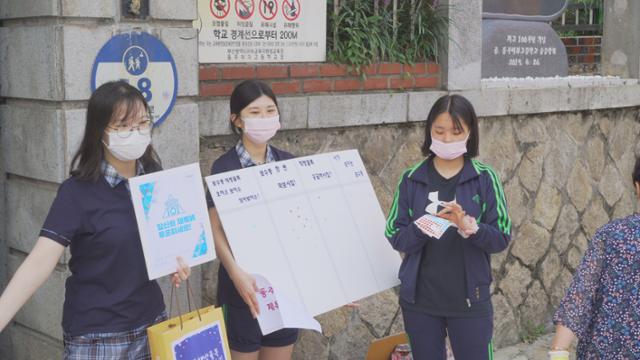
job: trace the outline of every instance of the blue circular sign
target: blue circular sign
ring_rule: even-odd
[[[174,59],[169,51],[161,41],[149,33],[135,31],[114,36],[101,48],[94,62],[91,79],[91,88],[92,92],[103,83],[118,80],[123,80],[138,88],[149,105],[152,118],[155,126],[160,125],[166,118],[174,106],[177,94],[178,84],[177,72]]]

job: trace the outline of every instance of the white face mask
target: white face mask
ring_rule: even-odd
[[[103,143],[114,157],[121,161],[130,161],[139,159],[145,152],[151,141],[151,129],[145,129],[141,130],[133,130],[127,137],[123,137],[114,132],[107,132],[108,136],[109,144]]]

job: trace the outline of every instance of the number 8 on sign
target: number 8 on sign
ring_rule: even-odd
[[[151,87],[151,83],[150,79],[146,78],[140,78],[137,83],[137,87],[144,97],[147,102],[150,102],[152,99]]]

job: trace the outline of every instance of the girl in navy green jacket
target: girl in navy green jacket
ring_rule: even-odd
[[[489,254],[501,252],[509,245],[511,224],[501,183],[493,168],[473,159],[478,153],[479,136],[477,115],[469,101],[458,95],[446,95],[437,100],[428,115],[422,152],[427,158],[403,172],[397,188],[387,222],[386,235],[393,248],[405,254],[399,273],[401,282],[400,299],[406,330],[410,336],[414,359],[446,359],[445,338],[448,333],[456,360],[472,359],[477,360],[492,358],[493,311],[490,296],[491,271]],[[419,226],[414,222],[427,214],[445,219],[452,224],[439,238],[423,226]]]

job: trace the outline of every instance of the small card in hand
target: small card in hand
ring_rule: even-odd
[[[451,224],[448,220],[443,219],[430,214],[426,214],[414,221],[417,227],[425,234],[434,238],[439,239],[441,237]]]

